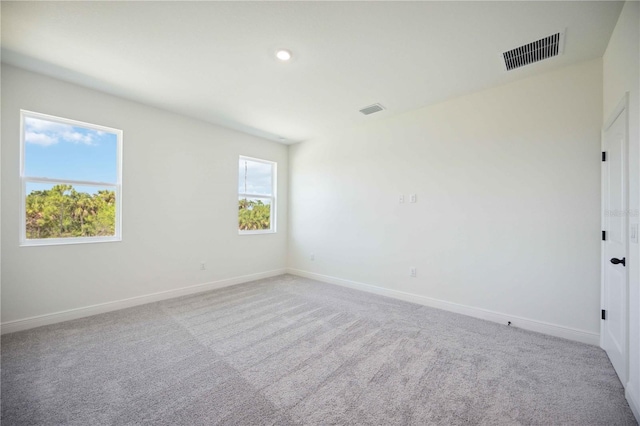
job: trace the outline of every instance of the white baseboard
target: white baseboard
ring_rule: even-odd
[[[632,385],[630,381],[625,388],[625,396],[634,415],[638,423],[640,423],[640,395],[637,391]]]
[[[189,286],[171,290],[78,308],[23,319],[10,321],[0,324],[0,334],[6,334],[75,319],[182,296],[216,289],[288,273],[317,280],[394,298],[470,316],[503,324],[511,320],[512,326],[554,336],[589,344],[599,345],[599,334],[491,311],[405,292],[385,288],[325,275],[290,268],[269,271]]]
[[[385,288],[325,275],[310,272],[296,269],[288,268],[287,273],[320,281],[347,287],[394,298],[465,315],[503,324],[507,324],[509,320],[512,326],[549,335],[598,346],[600,342],[600,334],[515,316],[437,299],[419,295]]]
[[[6,334],[38,327],[90,316],[154,302],[178,297],[212,290],[279,275],[286,273],[284,268],[270,271],[242,276],[211,282],[194,285],[145,295],[68,310],[11,321],[0,324],[0,334]]]

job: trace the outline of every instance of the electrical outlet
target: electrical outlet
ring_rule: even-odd
[[[417,276],[417,272],[416,267],[410,267],[410,277],[415,277]]]
[[[310,255],[310,260],[313,261],[315,260],[315,255],[316,254],[312,253]]]
[[[200,264],[200,270],[206,270],[206,263],[203,261],[201,261]]]
[[[399,197],[399,199],[398,199],[400,204],[404,203],[405,201],[404,196],[402,193]]]
[[[415,203],[417,202],[417,198],[416,194],[410,194],[409,197],[410,203]]]

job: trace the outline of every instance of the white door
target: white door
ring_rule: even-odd
[[[616,109],[603,131],[602,191],[603,221],[602,268],[602,301],[603,316],[601,331],[601,345],[607,353],[622,383],[626,385],[627,365],[627,314],[628,286],[627,271],[628,267],[627,242],[628,230],[627,172],[626,101]]]

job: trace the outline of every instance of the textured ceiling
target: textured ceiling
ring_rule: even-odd
[[[571,64],[602,56],[623,4],[618,2],[287,2],[2,2],[2,61],[14,65],[189,116],[286,143],[310,139],[328,129],[378,119]],[[564,55],[506,73],[501,59],[501,52],[566,29]],[[295,55],[290,63],[281,63],[273,57],[277,48],[288,48]],[[358,110],[379,101],[387,110],[365,117]]]

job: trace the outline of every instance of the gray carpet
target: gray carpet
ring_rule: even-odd
[[[631,425],[636,423],[623,395],[623,389],[602,349],[289,275],[283,276],[12,334],[2,336],[2,426],[46,424],[101,425],[144,424],[190,425],[207,424],[243,425],[336,424],[389,425],[462,424],[505,425],[518,424]]]

